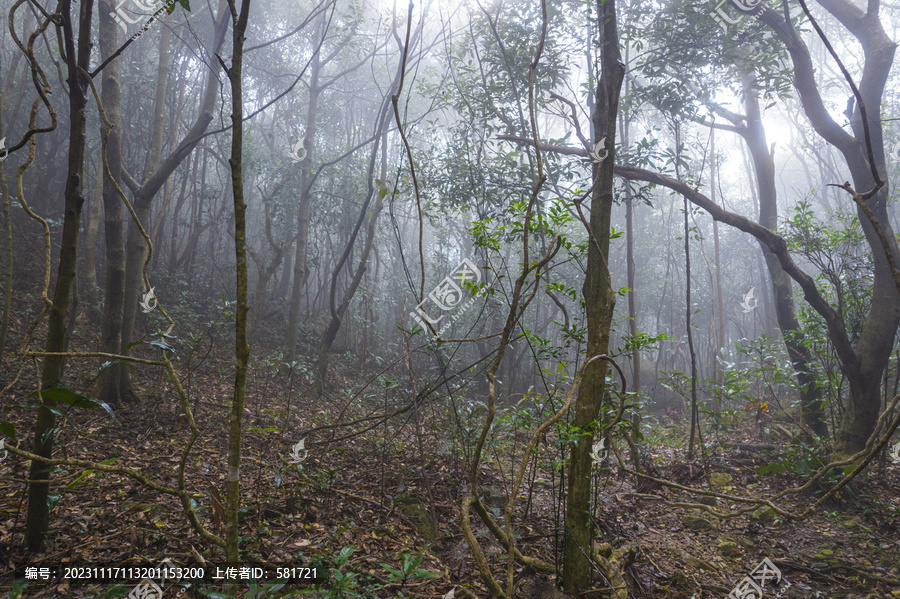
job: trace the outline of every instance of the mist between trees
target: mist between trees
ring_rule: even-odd
[[[899,597],[900,277],[894,181],[900,172],[896,5],[835,0],[688,2],[433,0],[405,5],[369,0],[10,1],[0,42],[0,193],[2,200],[0,379],[2,591],[10,597],[607,597]],[[79,581],[62,564],[119,572]],[[247,577],[196,574],[228,565]],[[158,568],[131,580],[121,565]]]

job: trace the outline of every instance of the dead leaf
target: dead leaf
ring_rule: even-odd
[[[217,529],[221,532],[225,532],[225,520],[226,520],[224,503],[218,490],[211,482],[208,485],[210,491],[212,514],[214,523]]]

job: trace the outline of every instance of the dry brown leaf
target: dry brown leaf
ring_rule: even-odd
[[[217,529],[221,532],[225,531],[225,510],[224,503],[218,490],[213,483],[208,483],[208,487],[210,491],[212,514],[214,523]]]

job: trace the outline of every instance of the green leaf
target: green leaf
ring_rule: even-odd
[[[378,194],[380,199],[382,199],[386,196],[388,191],[385,187],[381,187]]]
[[[417,578],[428,578],[438,576],[439,574],[435,572],[430,571],[426,569],[417,569],[412,573],[412,577]]]
[[[92,409],[100,408],[106,411],[111,417],[115,417],[113,410],[107,403],[101,400],[86,397],[75,393],[67,389],[61,387],[48,389],[41,392],[43,398],[75,407],[80,407]],[[59,415],[66,415],[64,413],[54,410],[52,406],[44,405],[44,407]],[[34,397],[38,397],[38,392],[36,391],[28,395]]]
[[[188,12],[192,11],[191,10],[189,2],[189,0],[179,0],[180,3],[183,8]]]
[[[129,368],[132,372],[132,373],[136,374],[134,367],[130,363],[119,360],[113,360],[111,361],[107,361],[103,363],[97,373],[98,374],[102,373],[106,369],[114,364],[121,364]]]
[[[176,350],[173,347],[161,339],[156,340],[152,341],[151,340],[150,345],[157,347],[166,351],[170,351],[174,354]]]
[[[37,397],[41,396],[45,399],[49,399],[61,403],[70,405],[74,405],[80,401],[89,399],[64,388],[51,388],[42,391],[42,392],[35,391],[29,394],[29,397]]]
[[[7,437],[11,439],[15,439],[15,427],[13,423],[4,421],[5,422],[0,422],[0,431]]]
[[[81,475],[73,481],[66,486],[65,491],[67,491],[75,487],[84,485],[89,483],[88,481],[80,482],[91,474],[96,471],[91,469],[92,470],[87,470]]]
[[[12,587],[9,592],[8,599],[17,599],[22,596],[23,591],[27,589],[30,583],[26,580],[17,580],[12,583]]]

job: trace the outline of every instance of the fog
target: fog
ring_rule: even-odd
[[[888,597],[900,590],[900,433],[900,259],[894,182],[900,173],[897,4],[846,0],[685,2],[467,1],[265,0],[9,0],[0,35],[0,401],[1,589],[12,597],[607,597]]]

